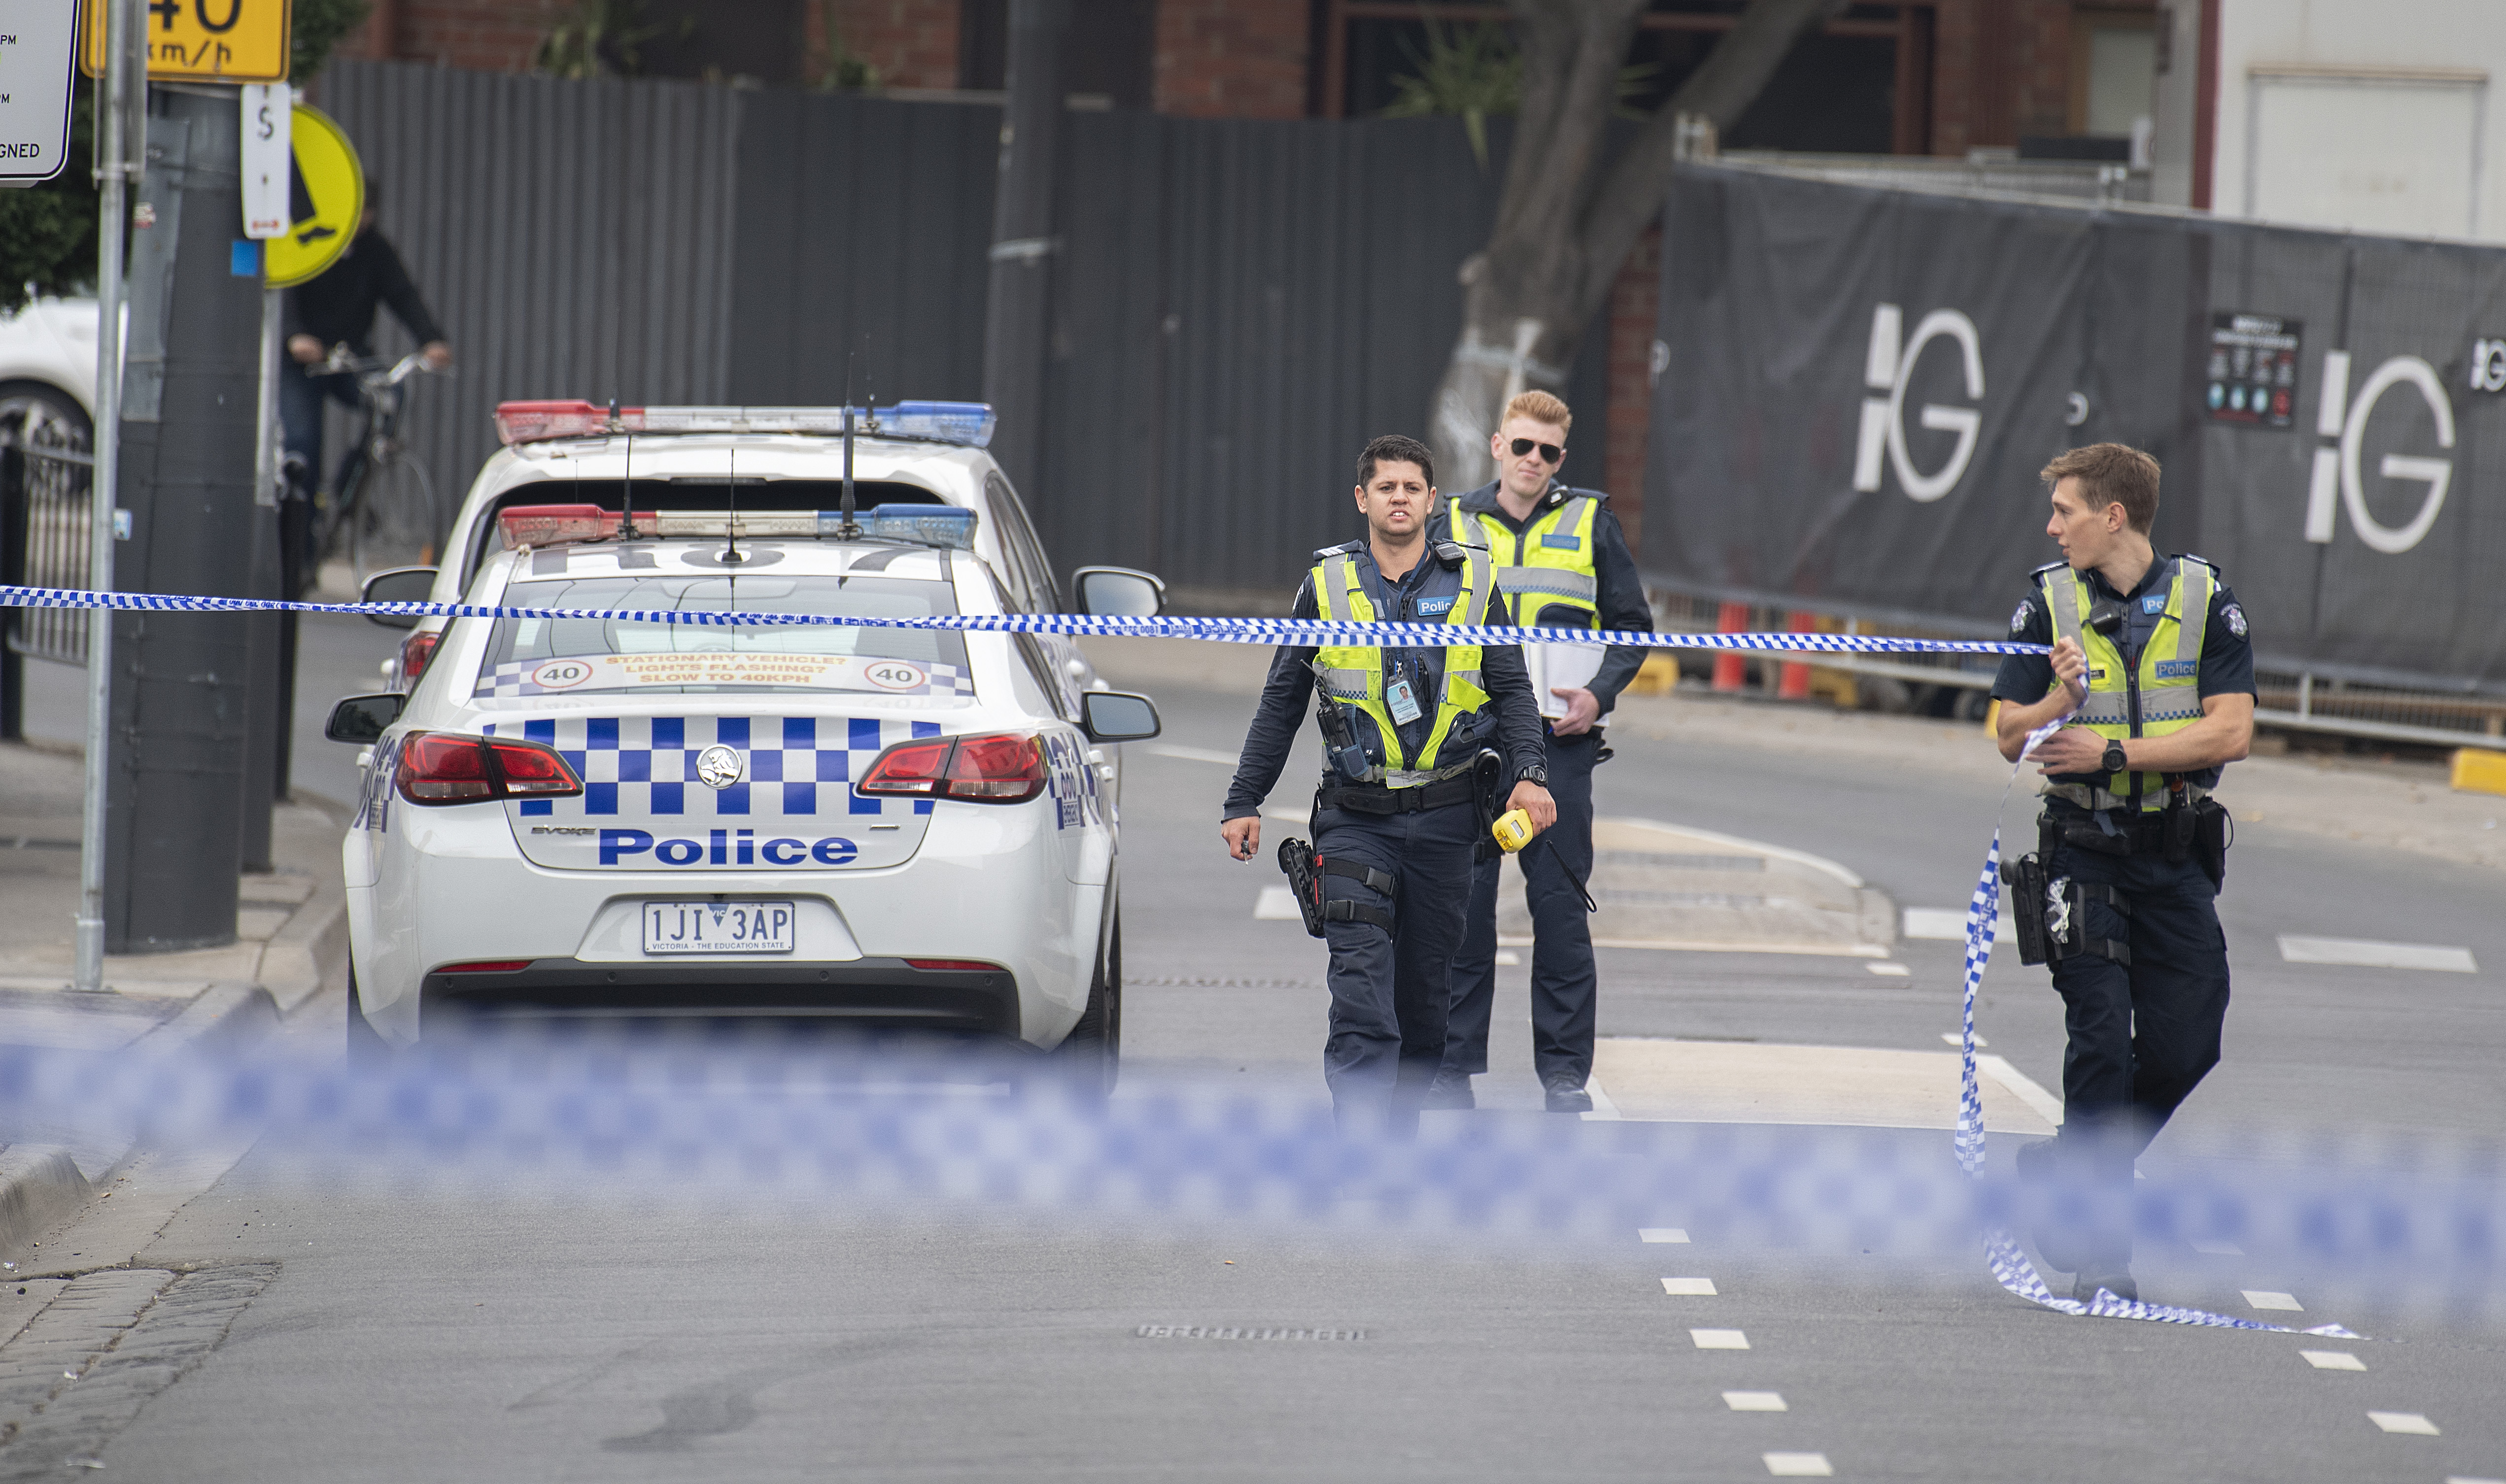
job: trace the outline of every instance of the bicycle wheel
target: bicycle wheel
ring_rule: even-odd
[[[401,566],[423,564],[433,559],[443,540],[442,522],[431,479],[421,465],[404,453],[375,461],[367,470],[353,505],[345,511],[350,560],[360,583],[373,571]]]

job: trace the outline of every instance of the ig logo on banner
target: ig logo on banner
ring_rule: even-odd
[[[2367,508],[2361,466],[2363,437],[2369,420],[2385,392],[2406,384],[2417,390],[2433,416],[2439,449],[2452,450],[2456,439],[2451,404],[2432,366],[2420,357],[2393,356],[2374,370],[2353,398],[2345,398],[2351,359],[2345,350],[2330,350],[2325,356],[2318,414],[2318,437],[2332,441],[2315,449],[2305,528],[2307,542],[2325,545],[2333,540],[2336,500],[2345,507],[2353,532],[2372,549],[2388,555],[2406,552],[2423,542],[2445,502],[2453,467],[2451,459],[2387,453],[2381,461],[2378,473],[2385,478],[2420,481],[2427,487],[2416,515],[2399,527],[2384,526]]]
[[[1862,406],[1853,486],[1857,492],[1876,492],[1881,488],[1882,451],[1906,496],[1921,503],[1937,500],[1953,488],[1968,468],[1980,438],[1981,412],[1977,407],[1925,404],[1917,411],[1924,429],[1955,433],[1957,442],[1949,460],[1930,474],[1916,471],[1907,445],[1903,406],[1912,372],[1927,345],[1936,338],[1950,337],[1961,353],[1965,394],[1970,402],[1980,402],[1986,392],[1978,333],[1971,319],[1956,309],[1937,309],[1926,315],[1901,348],[1902,310],[1896,303],[1876,304],[1866,361],[1866,386],[1887,396],[1867,398]]]

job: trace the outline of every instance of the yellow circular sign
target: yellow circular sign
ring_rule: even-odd
[[[344,253],[357,233],[364,207],[364,178],[355,149],[337,124],[318,110],[299,103],[292,112],[293,171],[290,186],[290,226],[284,234],[265,242],[267,286],[289,287],[316,278]]]

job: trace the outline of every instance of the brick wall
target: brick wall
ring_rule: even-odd
[[[1652,403],[1651,349],[1657,327],[1660,270],[1660,232],[1657,229],[1646,231],[1617,277],[1605,313],[1609,430],[1603,486],[1612,496],[1611,509],[1625,526],[1630,546],[1639,548],[1644,508],[1644,475]]]
[[[950,89],[959,86],[959,0],[834,0],[835,17],[847,48],[875,68],[883,87]],[[825,55],[825,9],[814,2],[806,7],[807,45],[813,63]]]
[[[571,7],[570,0],[377,0],[366,23],[339,49],[347,55],[425,61],[469,70],[509,73],[527,70],[542,37]]]
[[[1307,116],[1310,12],[1307,0],[1158,0],[1155,61],[1155,108],[1162,113],[1198,117],[1300,118]]]

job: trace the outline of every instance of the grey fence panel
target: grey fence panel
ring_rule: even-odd
[[[574,81],[466,72],[415,64],[340,59],[323,74],[320,101],[345,127],[370,174],[380,182],[379,226],[396,245],[457,353],[456,375],[414,382],[406,426],[409,444],[430,471],[448,509],[496,444],[490,414],[500,400],[575,397],[626,403],[728,400],[738,117],[744,98],[728,88],[663,82]],[[387,354],[410,348],[409,338],[386,315],[376,345]]]

